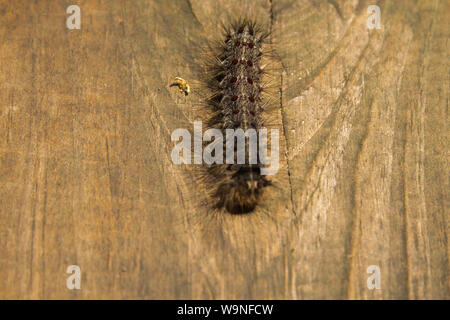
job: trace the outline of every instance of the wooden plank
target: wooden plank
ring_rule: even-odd
[[[0,298],[43,299],[167,298],[174,299],[416,299],[450,299],[449,201],[448,48],[450,8],[448,0],[418,1],[372,1],[264,0],[245,3],[238,1],[79,1],[82,18],[81,30],[66,29],[66,8],[73,3],[41,0],[37,2],[1,1],[0,9],[0,147]],[[203,207],[204,192],[192,182],[195,169],[172,164],[170,133],[178,127],[190,128],[199,116],[199,47],[207,40],[220,39],[219,23],[247,14],[268,25],[279,65],[273,80],[280,87],[273,99],[280,102],[275,121],[282,133],[281,169],[277,176],[279,187],[266,195],[262,212],[246,216],[212,215]],[[79,264],[82,274],[81,290],[66,289],[67,266]],[[367,8],[374,3],[381,7],[381,30],[367,30]],[[366,284],[370,264],[381,267],[381,290],[369,290]],[[177,75],[191,82],[194,92],[186,98],[168,84]]]

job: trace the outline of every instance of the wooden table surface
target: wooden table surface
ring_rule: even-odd
[[[0,13],[0,298],[7,299],[201,299],[450,299],[449,130],[448,112],[450,4],[449,0],[393,1],[295,0],[228,1],[206,0],[135,0],[25,1],[1,0]],[[277,124],[281,132],[281,168],[277,176],[278,186],[267,193],[260,211],[250,215],[211,214],[202,204],[202,187],[196,187],[193,166],[175,166],[171,160],[171,132],[178,127],[191,127],[199,112],[198,78],[199,44],[219,37],[219,24],[246,14],[264,23],[272,32],[271,39],[280,66],[274,75]],[[81,10],[81,30],[70,30],[66,28],[67,6],[77,4]],[[78,265],[81,270],[81,290],[69,290],[66,285],[68,265]],[[367,29],[367,6],[375,4],[381,8],[381,29]],[[168,86],[176,75],[189,80],[193,93],[186,97]],[[380,266],[381,289],[369,290],[366,283],[369,265]]]

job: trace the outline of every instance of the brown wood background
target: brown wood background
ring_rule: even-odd
[[[0,1],[0,299],[144,298],[387,299],[450,299],[449,242],[449,123],[448,114],[450,5],[448,0],[349,1],[339,0],[267,0],[243,2],[239,0],[157,1],[94,0],[76,1]],[[170,133],[176,128],[185,127],[195,119],[197,44],[217,36],[219,22],[249,12],[272,28],[272,38],[282,66],[274,79],[279,85],[278,123],[283,134],[282,167],[278,175],[280,187],[267,195],[264,205],[268,214],[208,216],[201,204],[201,193],[189,179],[190,168],[172,165]],[[82,272],[81,290],[66,289],[66,267],[73,264],[79,265]],[[73,3],[81,7],[81,30],[67,30],[65,9]],[[382,30],[367,30],[367,7],[372,4],[380,5]],[[186,98],[168,84],[175,75],[191,81],[195,92]],[[367,290],[367,266],[378,265],[381,270],[381,290]]]

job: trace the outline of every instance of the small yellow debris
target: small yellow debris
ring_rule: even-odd
[[[184,93],[187,96],[190,92],[190,87],[187,81],[180,77],[175,77],[174,82],[169,86],[171,87],[176,86],[179,88],[180,92]]]

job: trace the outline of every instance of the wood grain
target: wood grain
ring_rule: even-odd
[[[449,140],[448,113],[450,4],[448,0],[350,1],[289,0],[227,1],[206,0],[190,1],[109,1],[93,0],[77,1],[82,15],[81,30],[67,30],[65,22],[70,1],[5,1],[0,1],[0,223],[0,298],[7,299],[358,299],[450,299],[449,226]],[[193,167],[172,165],[170,133],[176,128],[190,127],[198,115],[198,44],[219,37],[218,22],[249,13],[272,29],[272,39],[280,64],[274,80],[278,88],[276,122],[282,133],[281,169],[277,178],[280,186],[268,194],[263,205],[265,212],[247,216],[209,215],[202,205],[203,193],[195,185]],[[79,264],[82,272],[81,290],[66,289],[66,267]],[[381,7],[381,30],[367,30],[367,8],[374,3]],[[369,265],[381,267],[381,290],[368,290],[366,283]],[[194,93],[186,98],[168,84],[177,75],[191,82]]]

